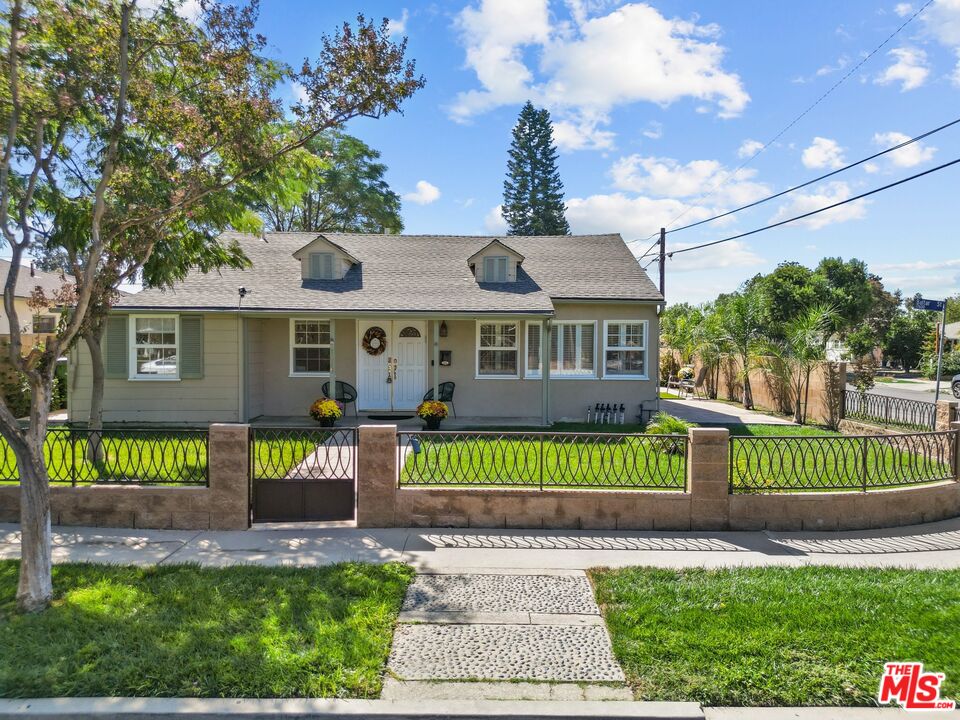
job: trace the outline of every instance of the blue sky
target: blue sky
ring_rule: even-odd
[[[698,219],[801,182],[955,118],[960,102],[960,0],[938,0],[770,148],[711,195],[707,193],[741,163],[752,142],[767,142],[923,4],[867,1],[725,2],[666,0],[648,4],[597,0],[473,0],[469,2],[319,2],[308,0],[263,0],[260,26],[279,55],[293,63],[316,53],[320,33],[359,11],[393,19],[395,29],[409,38],[409,51],[428,82],[399,116],[353,122],[349,130],[382,152],[393,188],[404,195],[403,213],[408,233],[499,233],[498,212],[511,128],[522,103],[528,97],[552,110],[561,149],[560,164],[573,232],[621,232],[625,239],[643,238],[684,211],[683,221]],[[955,214],[960,168],[956,167],[815,219],[705,251],[687,253],[668,262],[668,300],[703,301],[786,259],[814,265],[824,254],[863,258],[892,287],[937,297],[960,289],[960,243]],[[960,125],[916,146],[788,198],[737,215],[735,220],[668,236],[668,248],[716,239],[847,197],[960,156]]]

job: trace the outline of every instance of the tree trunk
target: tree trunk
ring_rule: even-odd
[[[752,391],[749,374],[749,356],[742,356],[743,372],[743,405],[745,409],[753,409],[753,402]]]
[[[802,403],[801,401],[803,393],[803,370],[799,369],[797,372],[797,376],[796,395],[794,413],[794,420],[796,424],[802,424]]]
[[[87,461],[96,464],[104,461],[104,450],[101,438],[103,419],[103,405],[105,378],[105,373],[102,349],[102,340],[105,328],[105,323],[101,322],[93,331],[82,333],[89,351],[92,370],[92,381],[88,427],[89,432],[86,450]]]
[[[808,367],[806,371],[805,392],[804,408],[802,418],[802,423],[805,424],[808,416],[809,402],[810,379],[811,375],[811,368]]]
[[[43,447],[47,429],[47,415],[50,405],[51,382],[47,381],[39,385],[32,382],[31,416],[29,429],[10,443],[17,460],[20,478],[21,494],[20,520],[21,532],[21,563],[17,596],[18,607],[24,612],[35,612],[46,608],[52,597],[52,543],[49,483],[43,458]]]

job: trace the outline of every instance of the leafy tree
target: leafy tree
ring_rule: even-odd
[[[947,298],[946,319],[947,323],[960,322],[960,292]]]
[[[823,301],[835,309],[834,330],[843,336],[862,323],[869,314],[874,301],[874,292],[865,263],[856,259],[845,261],[840,258],[824,258],[817,267],[816,274],[822,278],[826,289]]]
[[[6,404],[0,403],[0,431],[16,457],[21,479],[21,562],[17,601],[21,610],[41,610],[52,596],[49,488],[43,452],[56,361],[74,342],[131,267],[147,269],[153,252],[165,242],[205,242],[219,226],[256,222],[244,207],[254,186],[278,171],[284,159],[321,133],[358,116],[377,117],[399,110],[401,103],[424,84],[405,55],[405,42],[393,43],[385,21],[378,25],[362,17],[321,39],[318,59],[293,69],[263,55],[267,40],[254,32],[258,6],[200,0],[201,16],[195,24],[180,18],[176,0],[162,0],[155,10],[140,12],[128,0],[13,0],[0,6],[0,37],[4,42],[0,73],[0,104],[5,132],[0,160],[0,230],[11,251],[11,267],[4,289],[4,307],[11,329],[8,355],[12,366],[25,376],[32,392],[28,426],[23,429]],[[24,351],[14,293],[22,257],[39,245],[62,246],[76,282],[63,288],[58,300],[72,309],[62,314],[55,336],[44,346]],[[305,99],[291,107],[293,121],[285,123],[286,110],[276,98],[279,86],[298,82]],[[174,272],[184,270],[174,258]]]
[[[281,189],[281,184],[271,185],[265,197],[257,206],[269,229],[277,231],[400,233],[403,228],[400,197],[392,191],[384,178],[387,167],[379,161],[380,153],[356,138],[339,131],[331,131],[315,137],[304,148],[310,156],[307,161],[297,163],[292,173],[294,179]]]
[[[553,139],[552,123],[547,109],[537,110],[529,100],[523,107],[512,133],[513,138],[509,152],[507,177],[504,183],[504,198],[502,213],[508,225],[510,235],[561,235],[571,233],[565,217],[565,205],[563,201],[563,185],[557,167],[558,154]]]
[[[895,317],[891,322],[888,333],[883,343],[884,354],[896,360],[906,370],[914,368],[919,364],[923,354],[924,342],[934,333],[934,323],[929,312],[919,311],[908,308],[906,312]]]

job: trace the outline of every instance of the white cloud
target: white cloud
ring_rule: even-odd
[[[928,261],[919,261],[895,263],[887,263],[871,264],[870,267],[878,271],[886,271],[890,270],[901,271],[928,271],[941,270],[953,268],[960,268],[960,259],[950,259],[948,260],[932,262]]]
[[[780,207],[778,211],[771,219],[771,223],[777,222],[831,205],[849,198],[852,194],[846,182],[831,182],[809,193],[798,193],[791,196],[792,200]],[[863,218],[866,214],[866,200],[858,200],[796,222],[812,230],[817,230],[829,225]]]
[[[864,171],[869,174],[873,174],[879,172],[880,168],[876,163],[868,162],[863,165]]]
[[[656,140],[661,138],[663,134],[663,124],[657,121],[651,121],[646,129],[642,131],[642,135],[650,139]]]
[[[843,155],[843,149],[835,140],[818,136],[813,139],[812,144],[803,151],[801,158],[803,165],[808,168],[815,169],[827,168],[834,169],[842,167],[845,163]]]
[[[645,157],[636,154],[618,159],[611,168],[614,186],[619,189],[661,197],[682,198],[693,198],[711,193],[711,200],[715,203],[727,203],[744,204],[758,199],[771,192],[766,185],[753,181],[757,171],[750,169],[742,169],[735,175],[716,160],[696,160],[683,164],[671,158]]]
[[[457,24],[466,52],[466,65],[475,72],[480,88],[459,93],[449,111],[454,120],[463,121],[497,107],[519,103],[528,99],[550,108],[566,126],[561,133],[569,147],[607,148],[613,137],[597,128],[607,123],[609,110],[643,100],[665,106],[685,97],[713,104],[722,118],[740,114],[750,100],[738,75],[723,69],[725,49],[716,42],[719,30],[715,25],[698,25],[695,20],[668,19],[646,3],[631,3],[592,18],[589,13],[607,9],[605,3],[588,3],[572,0],[574,23],[551,22],[547,0],[480,0],[479,6],[469,5],[458,15]]]
[[[499,235],[505,235],[508,229],[508,225],[502,214],[502,205],[497,205],[490,210],[485,217],[484,224],[486,231],[492,234]]]
[[[939,0],[932,5],[920,16],[927,28],[939,42],[946,46],[955,48],[960,45],[960,0]]]
[[[584,198],[571,198],[567,200],[566,218],[570,224],[573,232],[582,234],[619,232],[627,239],[647,237],[673,220],[688,207],[684,202],[671,198],[656,199],[644,196],[631,197],[623,193],[595,194]],[[693,208],[683,217],[692,221],[705,219],[714,213],[710,208]],[[637,247],[636,252],[642,251],[644,247]]]
[[[912,4],[906,2],[902,2],[895,5],[894,9],[894,13],[899,17],[905,17],[912,14],[914,12],[914,8]]]
[[[594,116],[573,118],[569,120],[560,120],[553,122],[553,137],[558,149],[564,152],[587,149],[598,150],[613,149],[615,134],[609,131],[600,129],[600,124],[609,122],[607,115],[592,115]]]
[[[202,15],[202,8],[200,0],[174,0],[174,4],[177,14],[192,23],[197,23]],[[154,12],[163,4],[164,0],[142,0],[138,3],[137,7],[141,13],[149,14]]]
[[[737,156],[742,159],[751,158],[764,147],[764,143],[752,139],[748,139],[743,141],[743,142],[738,149]]]
[[[765,264],[765,260],[753,252],[748,245],[741,241],[735,240],[687,253],[681,253],[667,259],[667,267],[670,272],[692,272],[702,270],[713,270],[725,268],[743,268]],[[678,250],[698,243],[684,243],[668,244],[668,251]]]
[[[922,141],[917,141],[885,156],[893,166],[903,168],[910,168],[932,160],[938,148],[925,145]],[[889,148],[911,139],[908,135],[894,131],[877,133],[873,137],[873,143],[883,148]]]
[[[309,97],[306,88],[301,84],[297,82],[290,82],[290,92],[296,102],[302,103],[305,105],[309,103]]]
[[[388,31],[391,36],[400,36],[405,34],[407,22],[409,18],[409,12],[407,8],[403,8],[401,14],[400,18],[390,18],[388,21]]]
[[[439,188],[425,180],[421,180],[416,183],[416,191],[407,193],[402,196],[403,199],[420,205],[427,205],[436,201],[441,195]]]
[[[904,92],[921,87],[926,81],[930,73],[930,69],[927,62],[927,55],[923,50],[904,47],[892,49],[887,54],[895,59],[894,63],[885,69],[880,75],[875,78],[875,82],[883,85],[899,82],[901,86],[901,91]]]

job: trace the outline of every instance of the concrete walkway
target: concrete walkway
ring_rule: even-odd
[[[751,424],[764,424],[793,425],[792,421],[786,418],[745,409],[740,405],[710,400],[692,398],[680,400],[660,400],[660,409],[670,414],[685,420],[699,424],[730,424],[734,423]]]
[[[672,568],[688,567],[833,565],[881,567],[960,568],[960,518],[941,522],[888,530],[836,532],[721,532],[494,530],[450,529],[360,529],[332,524],[260,526],[248,531],[208,531],[132,530],[97,528],[54,528],[54,562],[103,562],[129,564],[197,563],[208,566],[243,564],[314,566],[349,560],[375,562],[404,561],[421,572],[488,571],[503,568],[515,570],[581,570],[598,566],[616,567],[642,565]],[[19,530],[15,524],[0,524],[0,559],[19,557]]]

